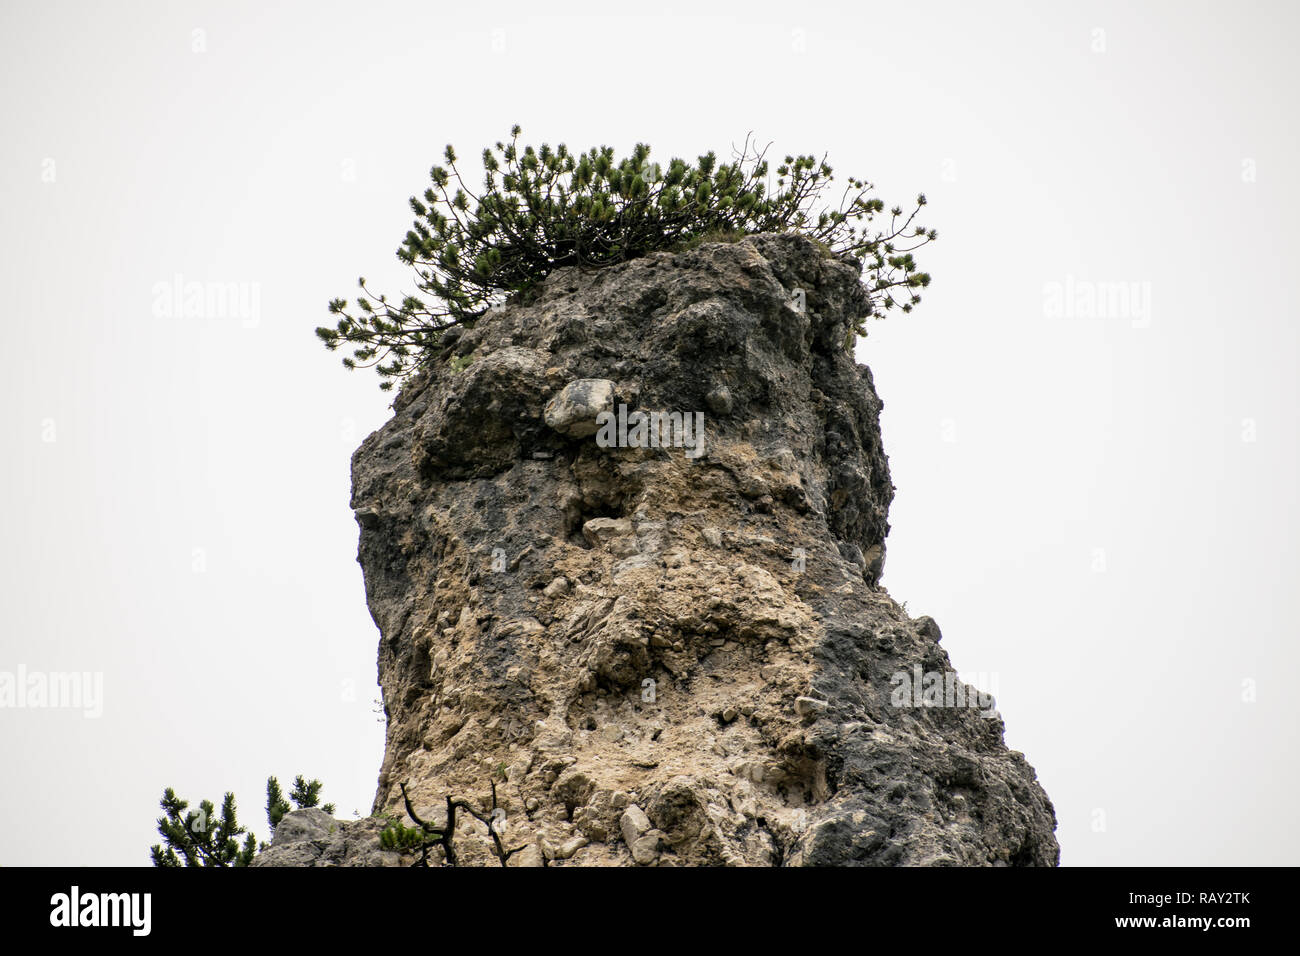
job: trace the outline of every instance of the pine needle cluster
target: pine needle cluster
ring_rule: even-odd
[[[887,210],[866,180],[849,177],[836,205],[826,202],[835,174],[824,158],[788,155],[773,169],[765,153],[747,139],[727,163],[708,151],[693,163],[676,157],[663,164],[651,160],[651,146],[641,143],[621,159],[606,145],[575,153],[563,144],[520,145],[517,124],[509,140],[482,151],[482,186],[475,191],[462,176],[454,147],[446,146],[443,163],[430,169],[430,186],[409,201],[416,218],[396,254],[414,270],[416,293],[394,298],[370,292],[363,277],[356,300],[334,299],[328,306],[338,321],[315,331],[329,349],[349,348],[342,362],[348,368],[375,367],[385,390],[421,367],[445,330],[471,324],[495,305],[530,288],[555,269],[567,266],[598,268],[719,235],[738,236],[766,232],[796,232],[819,243],[833,254],[851,256],[860,261],[874,316],[895,308],[910,313],[931,277],[917,268],[912,252],[938,236],[914,221],[927,200],[922,193],[908,214],[898,205]]]
[[[219,815],[212,801],[202,799],[197,810],[191,810],[187,801],[180,799],[172,788],[167,788],[159,804],[165,813],[157,819],[157,828],[165,844],[155,844],[150,850],[153,865],[160,867],[200,866],[209,867],[248,867],[256,853],[267,846],[238,822],[235,795],[229,791],[225,794]],[[321,781],[297,775],[287,801],[275,776],[268,778],[266,812],[269,827],[273,832],[285,814],[293,810],[320,806],[327,814],[336,812],[333,804],[320,805]]]

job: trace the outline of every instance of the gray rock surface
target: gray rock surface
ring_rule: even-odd
[[[313,808],[290,812],[283,817],[275,830],[269,847],[254,858],[250,866],[402,866],[401,855],[383,850],[379,842],[379,833],[386,822],[373,818],[350,821],[337,820],[324,810]]]
[[[599,414],[613,409],[614,383],[604,379],[581,379],[569,383],[547,403],[544,414],[544,420],[547,426],[570,437],[580,438],[596,434],[598,427],[596,419]]]
[[[648,257],[599,271],[558,270],[527,300],[508,303],[465,330],[397,398],[392,419],[364,442],[353,458],[353,495],[368,604],[381,634],[378,665],[389,729],[374,811],[404,816],[398,784],[406,782],[418,812],[435,817],[449,794],[487,809],[495,780],[506,845],[526,847],[510,865],[1056,865],[1054,809],[1022,754],[1007,750],[996,711],[898,694],[898,674],[927,674],[960,688],[931,618],[911,619],[880,585],[893,487],[879,429],[880,404],[869,372],[842,349],[851,321],[870,310],[857,267],[798,237],[766,235]],[[637,410],[704,414],[708,453],[694,460],[679,447],[598,447],[587,416],[609,401]],[[316,860],[377,860],[367,838],[304,832],[304,838],[282,846],[281,832],[266,857],[324,844]],[[497,865],[484,826],[463,814],[456,835],[461,864]]]

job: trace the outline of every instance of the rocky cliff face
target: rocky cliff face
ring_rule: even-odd
[[[421,816],[440,821],[448,795],[488,810],[494,783],[512,865],[1055,865],[1054,809],[1022,755],[1006,749],[997,711],[954,678],[934,620],[910,618],[879,585],[892,492],[871,373],[842,348],[852,319],[870,308],[855,267],[794,236],[766,235],[650,257],[594,272],[558,271],[527,301],[500,307],[449,344],[434,367],[400,393],[392,420],[366,440],[353,458],[354,495],[367,600],[381,634],[378,665],[389,729],[374,810],[402,816],[402,782]],[[460,863],[496,863],[484,826],[463,814],[456,838]],[[679,413],[638,424],[637,412]]]

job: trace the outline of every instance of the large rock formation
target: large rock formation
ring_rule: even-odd
[[[796,236],[762,235],[592,271],[557,270],[526,299],[496,309],[471,328],[452,334],[431,369],[401,391],[392,420],[366,440],[353,458],[354,499],[368,603],[381,633],[378,665],[389,729],[374,811],[404,817],[399,785],[405,782],[419,815],[438,821],[449,795],[488,810],[494,782],[514,865],[1056,865],[1053,807],[1023,756],[1004,747],[1002,723],[989,701],[955,681],[934,620],[910,618],[879,585],[892,493],[872,375],[843,348],[853,320],[870,310],[857,267]],[[459,863],[496,863],[483,824],[463,814],[456,835]],[[637,447],[636,411],[683,413],[658,447]],[[622,407],[627,437],[599,427],[598,413]]]

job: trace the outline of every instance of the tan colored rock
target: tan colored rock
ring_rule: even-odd
[[[638,865],[648,865],[655,862],[659,856],[660,836],[657,830],[642,836],[633,842],[630,849],[633,858]]]
[[[579,850],[588,845],[590,841],[585,836],[579,835],[569,839],[556,848],[555,853],[555,859],[566,860],[570,858]]]
[[[449,796],[489,808],[492,781],[520,852],[510,865],[854,865],[1055,863],[1054,812],[1026,760],[1003,745],[1001,720],[976,711],[895,706],[895,672],[951,668],[932,620],[913,621],[869,575],[883,549],[893,488],[879,430],[880,403],[869,374],[841,345],[867,305],[858,269],[793,236],[760,236],[585,272],[561,268],[540,283],[534,298],[480,319],[458,345],[477,359],[459,375],[432,373],[405,384],[389,421],[353,457],[353,494],[369,608],[380,632],[378,670],[389,721],[374,810],[403,817],[402,782],[425,819],[436,819]],[[635,392],[637,409],[706,411],[708,459],[694,460],[674,448],[601,448],[590,437],[596,411]],[[458,855],[464,865],[499,866],[484,826],[464,814],[457,827]],[[796,285],[816,307],[798,314],[785,306]],[[507,554],[506,571],[489,570],[496,548]]]
[[[597,417],[599,413],[612,410],[614,398],[614,382],[602,379],[579,379],[568,384],[545,406],[544,419],[547,426],[572,438],[582,438],[595,435],[598,429]]]
[[[633,804],[623,812],[620,823],[621,833],[626,844],[630,848],[647,832],[651,829],[651,822],[641,808]]]
[[[584,538],[594,547],[604,546],[614,539],[624,537],[632,534],[634,529],[631,520],[623,518],[608,518],[602,517],[592,519],[584,523],[582,530]]]

